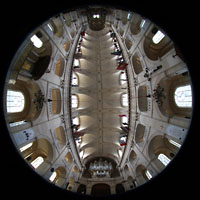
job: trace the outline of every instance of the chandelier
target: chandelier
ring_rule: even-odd
[[[89,170],[90,173],[92,177],[110,177],[111,175],[112,170],[113,168],[111,162],[109,162],[106,160],[103,161],[101,157],[97,162],[97,160],[92,163],[90,163]]]

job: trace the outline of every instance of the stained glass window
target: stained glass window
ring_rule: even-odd
[[[184,86],[179,87],[175,90],[175,94],[174,95],[175,101],[178,107],[192,107],[192,95],[191,86],[189,85]]]

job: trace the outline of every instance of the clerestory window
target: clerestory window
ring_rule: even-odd
[[[7,90],[7,112],[9,113],[13,113],[22,112],[24,108],[25,104],[25,99],[23,93],[18,91]]]
[[[174,97],[176,105],[179,107],[191,108],[192,106],[192,95],[191,86],[189,85],[185,85],[187,86],[183,86],[179,87],[175,90]]]

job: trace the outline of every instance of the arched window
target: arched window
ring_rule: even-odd
[[[57,172],[55,170],[50,177],[49,179],[52,183],[54,181],[57,176]]]
[[[121,73],[120,76],[120,85],[121,85],[127,82],[126,75],[125,73]]]
[[[33,35],[30,39],[33,43],[33,45],[37,48],[41,48],[43,44],[43,42],[35,35]]]
[[[176,89],[174,94],[175,102],[178,107],[183,107],[188,108],[192,107],[192,95],[191,86],[189,85],[185,85],[187,86],[181,86]]]
[[[77,95],[72,95],[71,102],[72,109],[73,108],[77,108],[78,106],[78,99]]]
[[[29,148],[33,145],[33,142],[32,142],[30,143],[29,143],[24,146],[20,148],[21,153],[22,152]]]
[[[158,44],[165,36],[165,34],[163,34],[159,29],[153,37],[152,40],[154,44]]]
[[[128,106],[128,95],[129,94],[126,93],[122,94],[121,98],[122,102],[122,106]]]
[[[11,113],[22,112],[24,108],[25,102],[24,96],[22,92],[9,90],[7,92],[7,112]]]
[[[39,155],[36,159],[31,162],[31,165],[36,169],[44,162],[44,158],[40,156]]]
[[[75,66],[79,66],[79,60],[78,59],[74,59],[73,65]]]
[[[165,155],[161,153],[161,154],[158,155],[158,160],[160,160],[165,166],[168,165],[171,160]]]

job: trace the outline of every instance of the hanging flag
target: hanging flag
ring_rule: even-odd
[[[80,33],[81,37],[84,37],[85,35],[85,31],[83,31]]]
[[[84,135],[86,133],[82,132],[74,132],[73,135],[79,137]]]
[[[120,142],[120,146],[122,146],[126,145],[126,142],[122,142],[121,144]]]
[[[113,55],[118,55],[122,54],[122,50],[114,52],[110,53]]]
[[[120,115],[118,116],[120,117],[126,117],[126,115],[124,114]]]
[[[120,63],[117,68],[117,70],[123,70],[127,68],[125,67],[129,64],[125,63]]]

